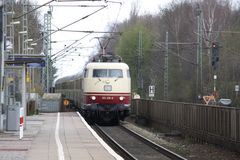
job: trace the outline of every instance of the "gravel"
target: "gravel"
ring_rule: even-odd
[[[240,153],[232,152],[228,150],[218,146],[210,144],[204,143],[205,144],[198,143],[190,138],[186,137],[182,137],[181,134],[177,131],[173,131],[173,133],[169,134],[171,131],[164,129],[160,131],[153,128],[146,127],[142,125],[138,124],[136,124],[132,118],[127,118],[123,125],[128,128],[131,129],[140,134],[160,145],[175,152],[180,155],[190,160],[240,160]],[[173,136],[165,136],[165,133],[169,133],[167,134]]]

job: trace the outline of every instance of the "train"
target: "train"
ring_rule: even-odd
[[[94,122],[113,123],[119,123],[120,120],[124,120],[130,114],[131,94],[131,79],[129,70],[129,66],[125,63],[121,61],[114,61],[93,61],[88,63],[85,68],[83,74],[62,78],[55,82],[55,92],[62,93],[63,96],[69,100],[74,103],[75,108],[79,109],[83,117],[88,121]]]

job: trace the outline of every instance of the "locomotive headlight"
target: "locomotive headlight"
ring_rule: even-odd
[[[96,100],[96,97],[94,96],[91,97],[92,100]]]
[[[120,96],[122,97],[119,97],[119,100],[122,101],[124,100],[124,97]]]

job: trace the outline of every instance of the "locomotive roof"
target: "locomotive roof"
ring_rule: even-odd
[[[90,62],[92,63],[88,63],[85,68],[89,69],[91,68],[108,69],[129,69],[128,65],[126,63],[118,62]],[[56,80],[55,84],[57,84],[67,82],[73,81],[77,79],[79,79],[83,77],[83,73],[79,74],[80,73],[70,76],[64,77],[57,80]]]
[[[111,62],[101,62],[103,63],[97,62],[90,62],[92,63],[88,63],[86,67],[88,69],[93,68],[97,68],[102,69],[102,68],[106,69],[110,68],[108,69],[120,69],[118,68],[125,69],[129,69],[128,65],[125,63],[119,63],[115,62],[117,63]]]
[[[56,80],[55,84],[57,84],[67,82],[74,81],[74,80],[82,78],[84,76],[81,74],[74,74],[76,75],[68,76],[64,77],[57,80]]]

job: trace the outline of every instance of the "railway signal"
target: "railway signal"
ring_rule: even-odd
[[[216,43],[212,43],[212,65],[214,70],[216,70],[218,65],[219,59],[219,45]]]

